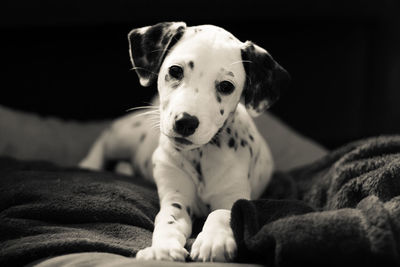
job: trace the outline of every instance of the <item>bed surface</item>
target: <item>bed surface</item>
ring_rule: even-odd
[[[134,258],[130,258],[114,254],[106,253],[98,253],[94,252],[92,253],[76,253],[63,256],[56,257],[46,260],[31,264],[30,267],[42,267],[65,266],[74,266],[78,267],[83,266],[94,266],[103,267],[107,266],[122,267],[128,266],[135,267],[150,267],[154,266],[171,267],[233,267],[242,267],[246,266],[251,267],[260,267],[264,265],[258,264],[251,264],[229,263],[215,263],[181,262],[171,262],[147,261],[137,260]]]
[[[286,171],[275,172],[269,185],[259,200],[237,200],[232,207],[230,224],[238,247],[238,253],[235,262],[246,264],[262,264],[268,266],[398,266],[400,262],[399,240],[400,220],[400,136],[382,136],[350,143],[331,152],[311,163]],[[82,252],[104,252],[123,256],[132,259],[138,250],[150,245],[155,216],[159,209],[156,187],[139,176],[134,177],[107,172],[88,171],[72,167],[61,167],[46,161],[22,161],[7,157],[0,157],[0,266],[20,266],[43,259],[42,264],[54,260],[58,266],[66,255]],[[108,254],[77,254],[72,258],[78,266],[79,261],[88,265],[91,257],[107,257]],[[187,244],[188,251],[206,218],[197,218],[194,222],[192,235]],[[131,262],[120,259],[120,264]],[[164,263],[152,262],[158,267]]]

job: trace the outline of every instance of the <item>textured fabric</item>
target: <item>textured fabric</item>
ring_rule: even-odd
[[[238,262],[259,263],[274,266],[306,265],[311,266],[371,265],[394,266],[399,264],[400,216],[400,136],[374,138],[349,144],[310,164],[285,173],[276,173],[262,199],[253,201],[239,200],[233,206],[231,223],[238,246]],[[157,190],[138,177],[132,178],[104,172],[93,172],[61,168],[47,163],[18,161],[2,157],[0,164],[0,266],[13,266],[25,264],[48,257],[78,252],[104,252],[133,257],[139,249],[150,245],[154,218],[158,210]]]
[[[106,252],[129,256],[134,256],[139,249],[150,245],[154,219],[158,209],[158,198],[155,188],[140,179],[133,179],[105,172],[101,173],[69,169],[62,169],[47,163],[25,163],[3,158],[0,163],[0,266],[19,266],[41,258],[68,253],[93,251]]]
[[[261,200],[253,201],[240,200],[233,206],[231,223],[239,248],[239,261],[246,261],[250,259],[274,266],[350,266],[399,266],[400,240],[400,136],[374,138],[352,143],[333,152],[320,160],[287,173],[277,174]]]

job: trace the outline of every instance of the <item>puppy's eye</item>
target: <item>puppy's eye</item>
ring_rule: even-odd
[[[219,92],[223,94],[230,94],[234,91],[235,87],[231,82],[227,81],[221,81],[217,86],[218,93]]]
[[[171,76],[175,79],[180,80],[183,78],[184,72],[182,67],[175,65],[174,65],[169,68],[169,72],[170,76]]]

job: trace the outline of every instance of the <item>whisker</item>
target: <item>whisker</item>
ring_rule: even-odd
[[[147,112],[149,116],[149,120],[148,118],[149,122],[151,120],[158,120],[158,121],[160,120],[160,116],[159,115],[161,114],[157,113],[151,113]]]
[[[150,53],[159,52],[159,51],[168,52],[171,50],[169,49],[157,49],[150,51]]]
[[[135,107],[127,109],[126,112],[137,110],[142,109],[157,109],[160,107],[156,106],[137,106],[139,107]]]
[[[154,125],[155,124],[160,124],[160,123],[159,119],[153,118],[150,120],[149,118],[149,122]]]
[[[154,103],[150,102],[142,102],[146,104],[147,104],[152,107],[159,108],[159,105],[155,105]]]
[[[150,116],[159,117],[159,112],[157,111],[150,111],[141,113],[135,115],[135,117]]]
[[[152,124],[151,129],[156,130],[160,130],[160,125],[153,125]]]
[[[253,61],[247,60],[238,60],[240,61],[236,61],[230,64],[229,66],[240,63],[253,63]],[[246,80],[250,80],[249,81],[250,86],[252,82],[251,83],[251,79],[246,73]]]
[[[157,110],[144,111],[144,112],[138,114],[160,114],[160,112],[157,108]]]
[[[159,122],[160,118],[160,114],[156,113],[149,113],[145,115],[148,115],[147,119],[150,121],[154,120],[158,120]]]
[[[130,71],[135,70],[143,70],[153,74],[157,76],[158,76],[158,73],[151,71],[145,68],[134,66],[130,69]]]
[[[230,64],[231,65],[241,63],[254,63],[252,61],[248,60],[238,60],[240,61],[236,61]]]

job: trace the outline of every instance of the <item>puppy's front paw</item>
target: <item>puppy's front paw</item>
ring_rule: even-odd
[[[190,254],[192,259],[196,261],[204,261],[202,262],[211,261],[224,262],[233,260],[236,254],[237,247],[234,239],[232,230],[230,229],[217,230],[213,231],[202,231],[197,237],[195,241],[192,246],[191,252]]]
[[[185,261],[186,258],[189,254],[187,250],[180,245],[173,245],[169,246],[156,246],[148,247],[139,251],[136,255],[136,258],[142,260],[154,260],[177,261]]]

